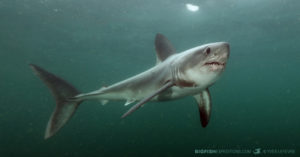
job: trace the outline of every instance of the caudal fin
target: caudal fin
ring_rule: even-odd
[[[47,71],[36,65],[32,64],[30,64],[30,66],[37,76],[47,85],[50,90],[56,101],[56,107],[49,120],[47,126],[45,133],[45,137],[43,138],[47,139],[54,135],[59,129],[63,127],[66,123],[72,116],[75,112],[77,108],[82,101],[68,101],[68,98],[70,98],[74,96],[79,94],[79,91],[76,89],[70,84],[64,80]]]

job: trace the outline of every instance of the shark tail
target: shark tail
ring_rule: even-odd
[[[51,137],[61,129],[67,122],[72,116],[75,112],[79,105],[82,101],[80,100],[76,101],[72,100],[71,102],[69,98],[74,97],[74,96],[79,94],[79,91],[66,81],[51,73],[34,64],[30,64],[30,66],[35,73],[47,86],[50,90],[56,101],[56,105],[55,109],[50,118],[47,125],[44,138],[47,139]]]

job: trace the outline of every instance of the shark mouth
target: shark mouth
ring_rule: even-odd
[[[203,65],[208,66],[210,67],[210,71],[211,69],[212,71],[224,69],[224,68],[226,64],[227,63],[223,63],[214,61],[212,62],[208,62]]]
[[[221,66],[225,66],[225,63],[215,62],[208,62],[204,64],[207,65],[214,65]]]

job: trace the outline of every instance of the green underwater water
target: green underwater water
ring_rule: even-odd
[[[300,156],[300,72],[299,68],[300,58],[300,0],[181,0],[128,0],[124,1],[118,0],[0,0],[0,156],[129,156],[254,156],[254,151],[261,150],[260,156]],[[130,108],[124,107],[123,102],[109,102],[105,107],[95,101],[84,102],[66,126],[48,140],[43,139],[46,125],[54,107],[54,100],[45,85],[33,74],[28,64],[34,63],[64,78],[76,86],[80,91],[87,92],[122,80],[139,73],[155,65],[154,37],[158,32],[164,34],[173,44],[178,52],[209,42],[226,41],[231,44],[231,53],[225,72],[220,80],[210,88],[213,105],[211,120],[207,128],[201,128],[196,102],[190,97],[168,102],[154,102],[148,103],[129,117],[121,120],[120,116]],[[250,153],[221,153],[217,154],[195,153],[202,150],[250,150]],[[186,2],[199,5],[199,12],[189,12],[185,6]],[[293,150],[289,155],[284,150]]]

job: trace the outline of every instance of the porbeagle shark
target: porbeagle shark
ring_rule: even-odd
[[[161,34],[157,34],[155,40],[155,46],[157,58],[157,64],[153,67],[139,74],[119,82],[107,87],[103,87],[97,90],[87,93],[81,93],[69,83],[61,78],[49,72],[34,64],[29,65],[35,73],[49,88],[56,101],[56,107],[50,118],[45,131],[45,140],[54,135],[60,129],[61,129],[72,116],[78,107],[84,101],[94,99],[100,100],[104,104],[111,100],[117,101],[126,100],[125,106],[134,102],[138,102],[122,115],[123,119],[149,101],[164,101],[176,99],[188,96],[193,96],[197,102],[200,115],[200,120],[203,127],[206,127],[209,121],[211,113],[211,98],[208,88],[218,79],[225,69],[226,63],[229,57],[229,44],[225,42],[221,42],[211,43],[195,47],[179,53],[175,53],[175,50],[166,37]]]

